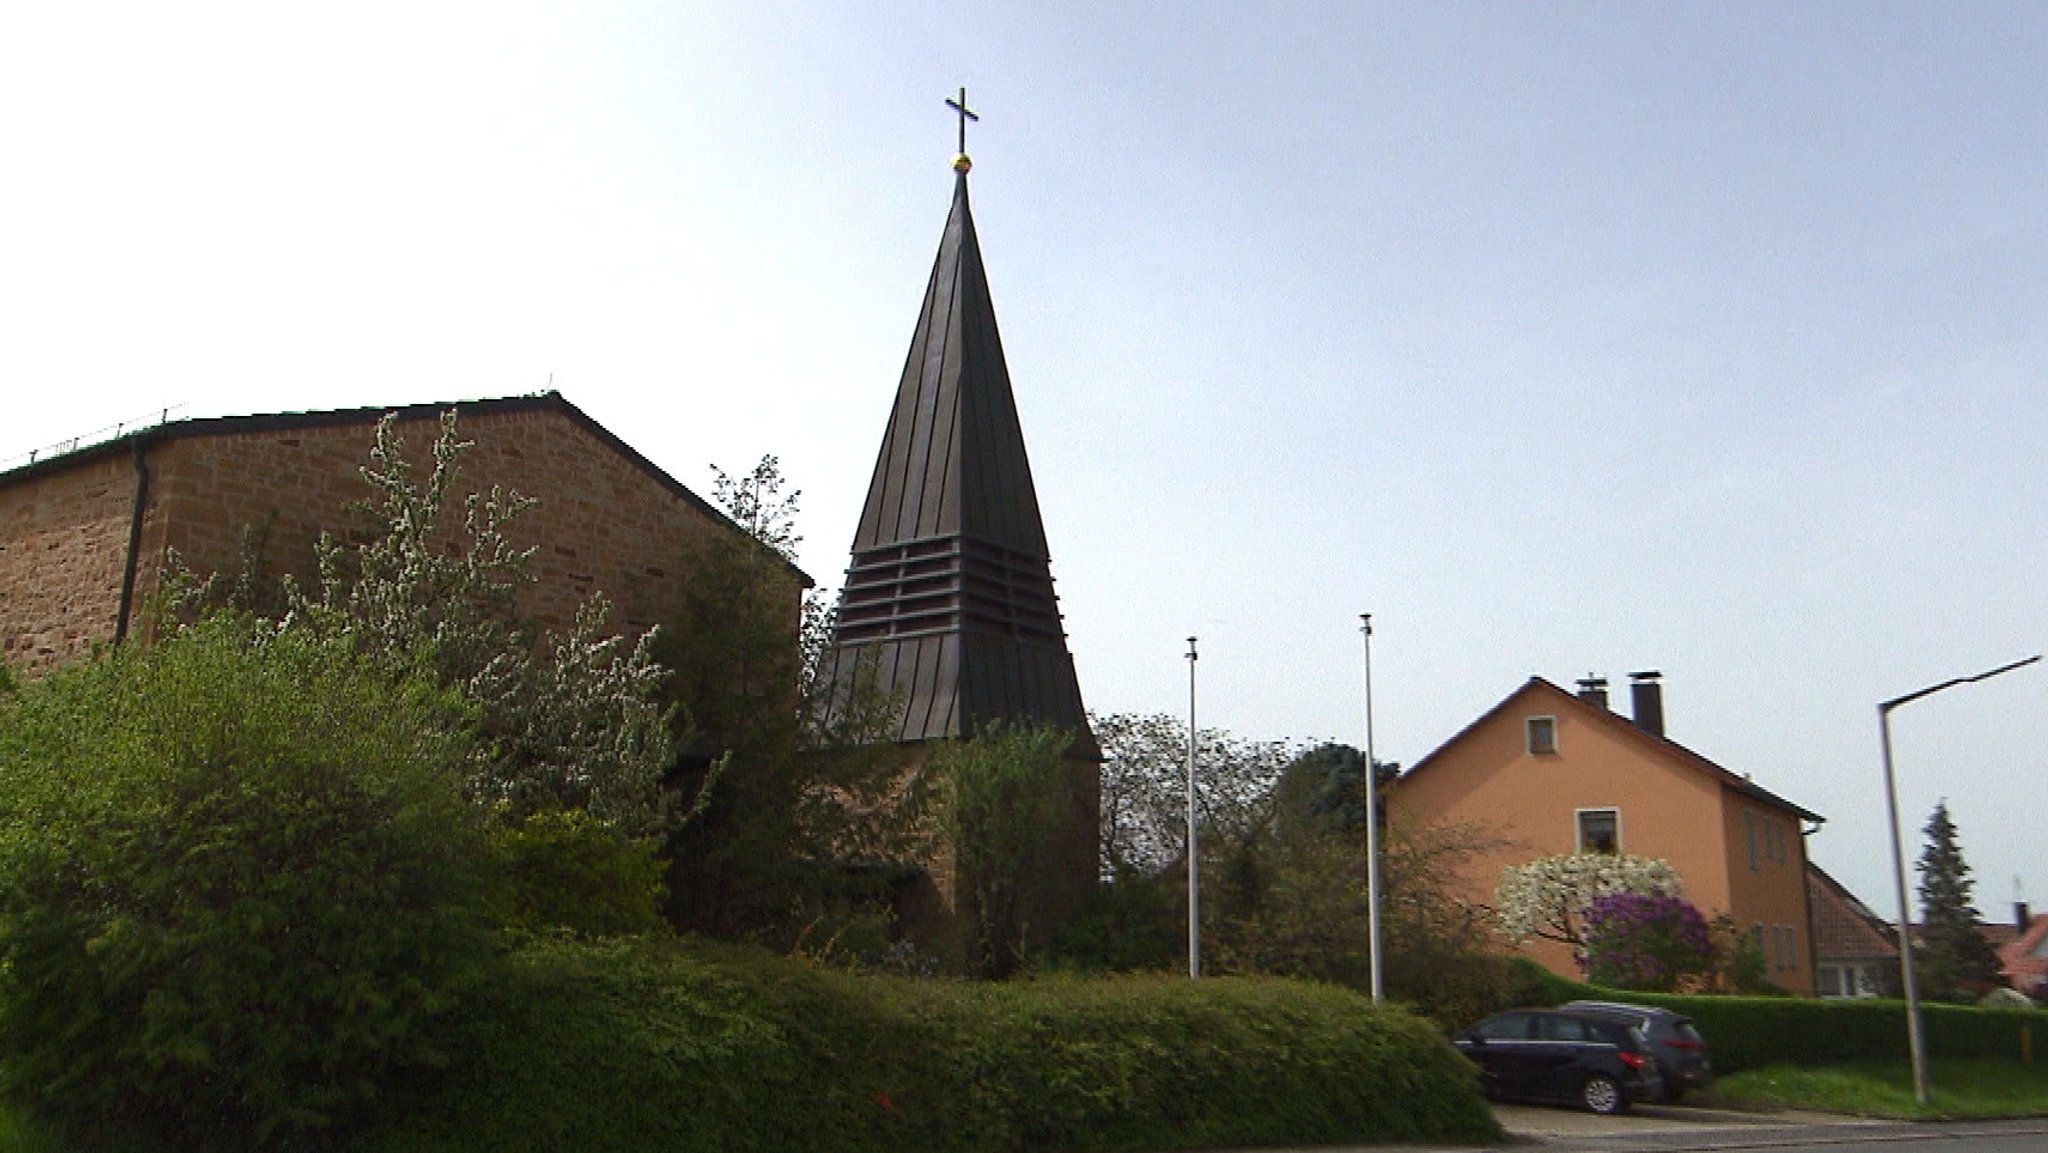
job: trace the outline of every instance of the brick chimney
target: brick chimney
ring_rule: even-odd
[[[1646,670],[1630,673],[1633,722],[1642,731],[1660,738],[1665,735],[1665,726],[1660,671]]]
[[[1577,681],[1577,698],[1589,704],[1605,709],[1609,707],[1608,679],[1589,673],[1587,677]]]

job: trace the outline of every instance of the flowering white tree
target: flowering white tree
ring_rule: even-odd
[[[1683,897],[1683,885],[1676,871],[1662,859],[1623,854],[1576,853],[1546,857],[1504,869],[1495,893],[1495,908],[1503,933],[1518,945],[1534,937],[1582,945],[1581,918],[1584,909],[1597,897],[1615,893]]]
[[[460,438],[454,409],[443,414],[426,483],[416,482],[391,416],[380,421],[363,475],[377,495],[359,510],[372,522],[365,539],[349,548],[324,533],[317,545],[320,578],[306,591],[288,577],[283,582],[284,615],[275,628],[346,639],[364,655],[417,669],[461,691],[475,709],[480,752],[470,783],[473,797],[514,823],[534,813],[557,808],[581,809],[626,838],[657,836],[674,822],[661,780],[674,755],[668,714],[657,699],[661,670],[650,655],[648,634],[631,643],[607,629],[605,600],[595,594],[579,606],[573,629],[535,643],[533,626],[517,612],[517,593],[533,580],[525,568],[534,549],[514,546],[507,529],[535,500],[494,487],[463,500],[461,528],[448,524],[461,454],[472,446]]]

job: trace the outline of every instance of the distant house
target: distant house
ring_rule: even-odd
[[[1632,684],[1633,721],[1609,710],[1606,681],[1588,679],[1575,694],[1536,676],[1413,766],[1388,792],[1389,819],[1410,827],[1463,824],[1487,830],[1507,844],[1475,852],[1467,868],[1469,899],[1488,904],[1502,868],[1544,856],[1574,852],[1623,852],[1666,860],[1680,873],[1689,899],[1710,917],[1725,913],[1753,936],[1767,960],[1766,978],[1787,990],[1812,995],[1816,985],[1807,894],[1804,832],[1823,818],[1665,737],[1662,685],[1657,673],[1641,673]],[[1579,975],[1568,945],[1533,940],[1524,951],[1558,974]]]
[[[2048,998],[2048,913],[2030,915],[2026,904],[2020,903],[2015,906],[2015,936],[2000,947],[2001,973],[2012,988],[2038,1001]]]
[[[1818,865],[1807,862],[1807,891],[1812,916],[1817,992],[1823,998],[1867,998],[1898,994],[1900,971],[1895,925],[1878,916]]]
[[[499,486],[539,499],[512,527],[514,547],[536,546],[521,610],[548,628],[567,626],[583,598],[601,590],[613,604],[615,626],[639,632],[675,610],[692,542],[703,534],[740,532],[724,515],[567,401],[551,393],[510,399],[190,420],[159,425],[0,473],[0,660],[31,676],[83,655],[96,644],[148,636],[150,603],[166,560],[174,551],[195,573],[239,572],[249,533],[264,539],[263,561],[276,571],[311,576],[314,540],[324,529],[345,540],[353,524],[347,508],[374,495],[362,475],[380,418],[393,415],[420,484],[426,481],[441,414],[456,409],[462,438],[475,444],[462,458],[450,520],[460,524],[462,496]]]

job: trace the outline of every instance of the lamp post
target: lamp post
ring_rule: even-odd
[[[1199,905],[1199,889],[1196,788],[1196,754],[1197,742],[1195,680],[1197,653],[1195,636],[1189,636],[1187,653],[1189,684],[1187,774],[1186,842],[1188,879],[1188,912],[1187,945],[1188,969],[1190,978],[1200,978]]]
[[[1917,1101],[1922,1107],[1930,1103],[1930,1088],[1925,1041],[1914,967],[1906,878],[1889,723],[1890,714],[1895,708],[1959,685],[1978,682],[2030,665],[2042,659],[2039,654],[1971,676],[1954,678],[1880,703],[1877,707],[1880,720],[1882,758],[1899,920],[1898,928],[1901,974],[1906,1004],[1909,1046]]]
[[[1365,770],[1364,776],[1367,859],[1370,982],[1371,998],[1376,1004],[1383,999],[1382,934],[1380,892],[1380,856],[1371,672],[1371,613],[1360,615],[1364,652]]]

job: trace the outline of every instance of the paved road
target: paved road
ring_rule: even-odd
[[[1875,1153],[2048,1153],[2048,1118],[2007,1122],[1909,1123],[1848,1118],[1837,1115],[1788,1112],[1759,1113],[1691,1107],[1640,1107],[1622,1117],[1604,1118],[1564,1109],[1495,1105],[1495,1113],[1510,1136],[1506,1143],[1487,1147],[1448,1147],[1398,1146],[1369,1149],[1269,1150],[1264,1153],[1465,1153],[1477,1148],[1509,1150],[1515,1153],[1677,1153],[1684,1151],[1817,1149],[1840,1151],[1846,1146],[1869,1145]]]
[[[1640,1107],[1623,1117],[1603,1118],[1573,1111],[1499,1105],[1495,1112],[1518,1147],[1540,1146],[1544,1153],[1622,1153],[1639,1150],[1673,1153],[1684,1150],[1758,1150],[1873,1145],[1888,1153],[2003,1153],[2048,1151],[2048,1119],[2002,1122],[1912,1123],[1858,1119],[1838,1115],[1789,1112],[1753,1113],[1690,1107]]]

